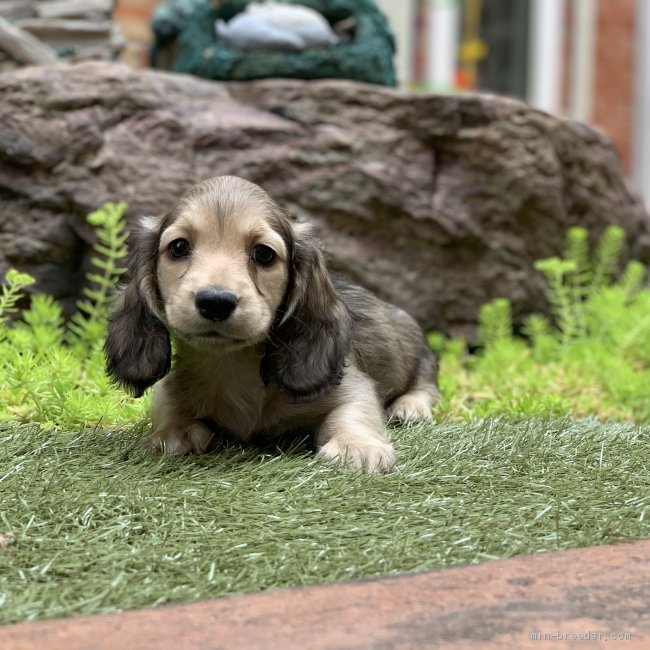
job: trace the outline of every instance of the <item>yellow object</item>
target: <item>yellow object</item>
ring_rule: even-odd
[[[470,64],[478,62],[487,56],[488,52],[488,47],[486,43],[479,39],[474,39],[461,42],[459,56],[461,62]]]
[[[475,88],[477,80],[477,64],[489,54],[489,47],[480,37],[481,16],[483,5],[483,0],[464,0],[463,5],[463,23],[461,39],[459,50],[459,61],[463,77],[469,88]]]

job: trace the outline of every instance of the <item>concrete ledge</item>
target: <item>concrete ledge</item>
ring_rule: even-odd
[[[8,650],[93,650],[240,649],[268,648],[289,649],[448,648],[619,648],[623,650],[650,648],[650,540],[627,545],[606,546],[523,557],[408,576],[280,591],[107,615],[46,621],[0,627],[0,648]]]

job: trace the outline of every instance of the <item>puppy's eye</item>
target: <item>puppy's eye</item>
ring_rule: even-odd
[[[261,244],[254,246],[252,253],[252,259],[258,264],[262,266],[268,266],[275,260],[276,254],[274,250],[267,246]]]
[[[168,246],[168,252],[171,258],[178,259],[186,257],[191,254],[191,246],[188,240],[181,238],[172,241]]]

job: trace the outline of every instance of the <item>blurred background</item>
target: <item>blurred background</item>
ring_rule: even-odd
[[[650,0],[376,0],[389,20],[397,41],[396,68],[400,85],[407,88],[433,92],[483,91],[508,95],[522,99],[541,109],[599,126],[609,134],[618,149],[626,173],[650,206]],[[127,40],[122,57],[133,66],[147,66],[151,35],[149,28],[150,16],[161,0],[117,0],[114,16]]]
[[[395,62],[399,86],[416,91],[446,92],[482,91],[516,97],[546,111],[595,125],[608,133],[618,149],[625,173],[650,206],[650,0],[375,0],[388,19],[397,43]],[[61,37],[56,29],[76,29],[74,38],[87,44],[87,49],[102,47],[135,68],[148,67],[152,41],[151,18],[164,0],[0,0],[0,16],[4,15],[50,43]],[[74,4],[97,19],[93,27],[66,18]],[[28,5],[37,5],[36,19],[28,13]]]

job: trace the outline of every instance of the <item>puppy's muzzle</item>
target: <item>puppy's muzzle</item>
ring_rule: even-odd
[[[201,316],[211,321],[226,321],[235,309],[238,303],[238,298],[234,292],[222,287],[212,287],[203,289],[196,294],[195,301],[196,308]]]

